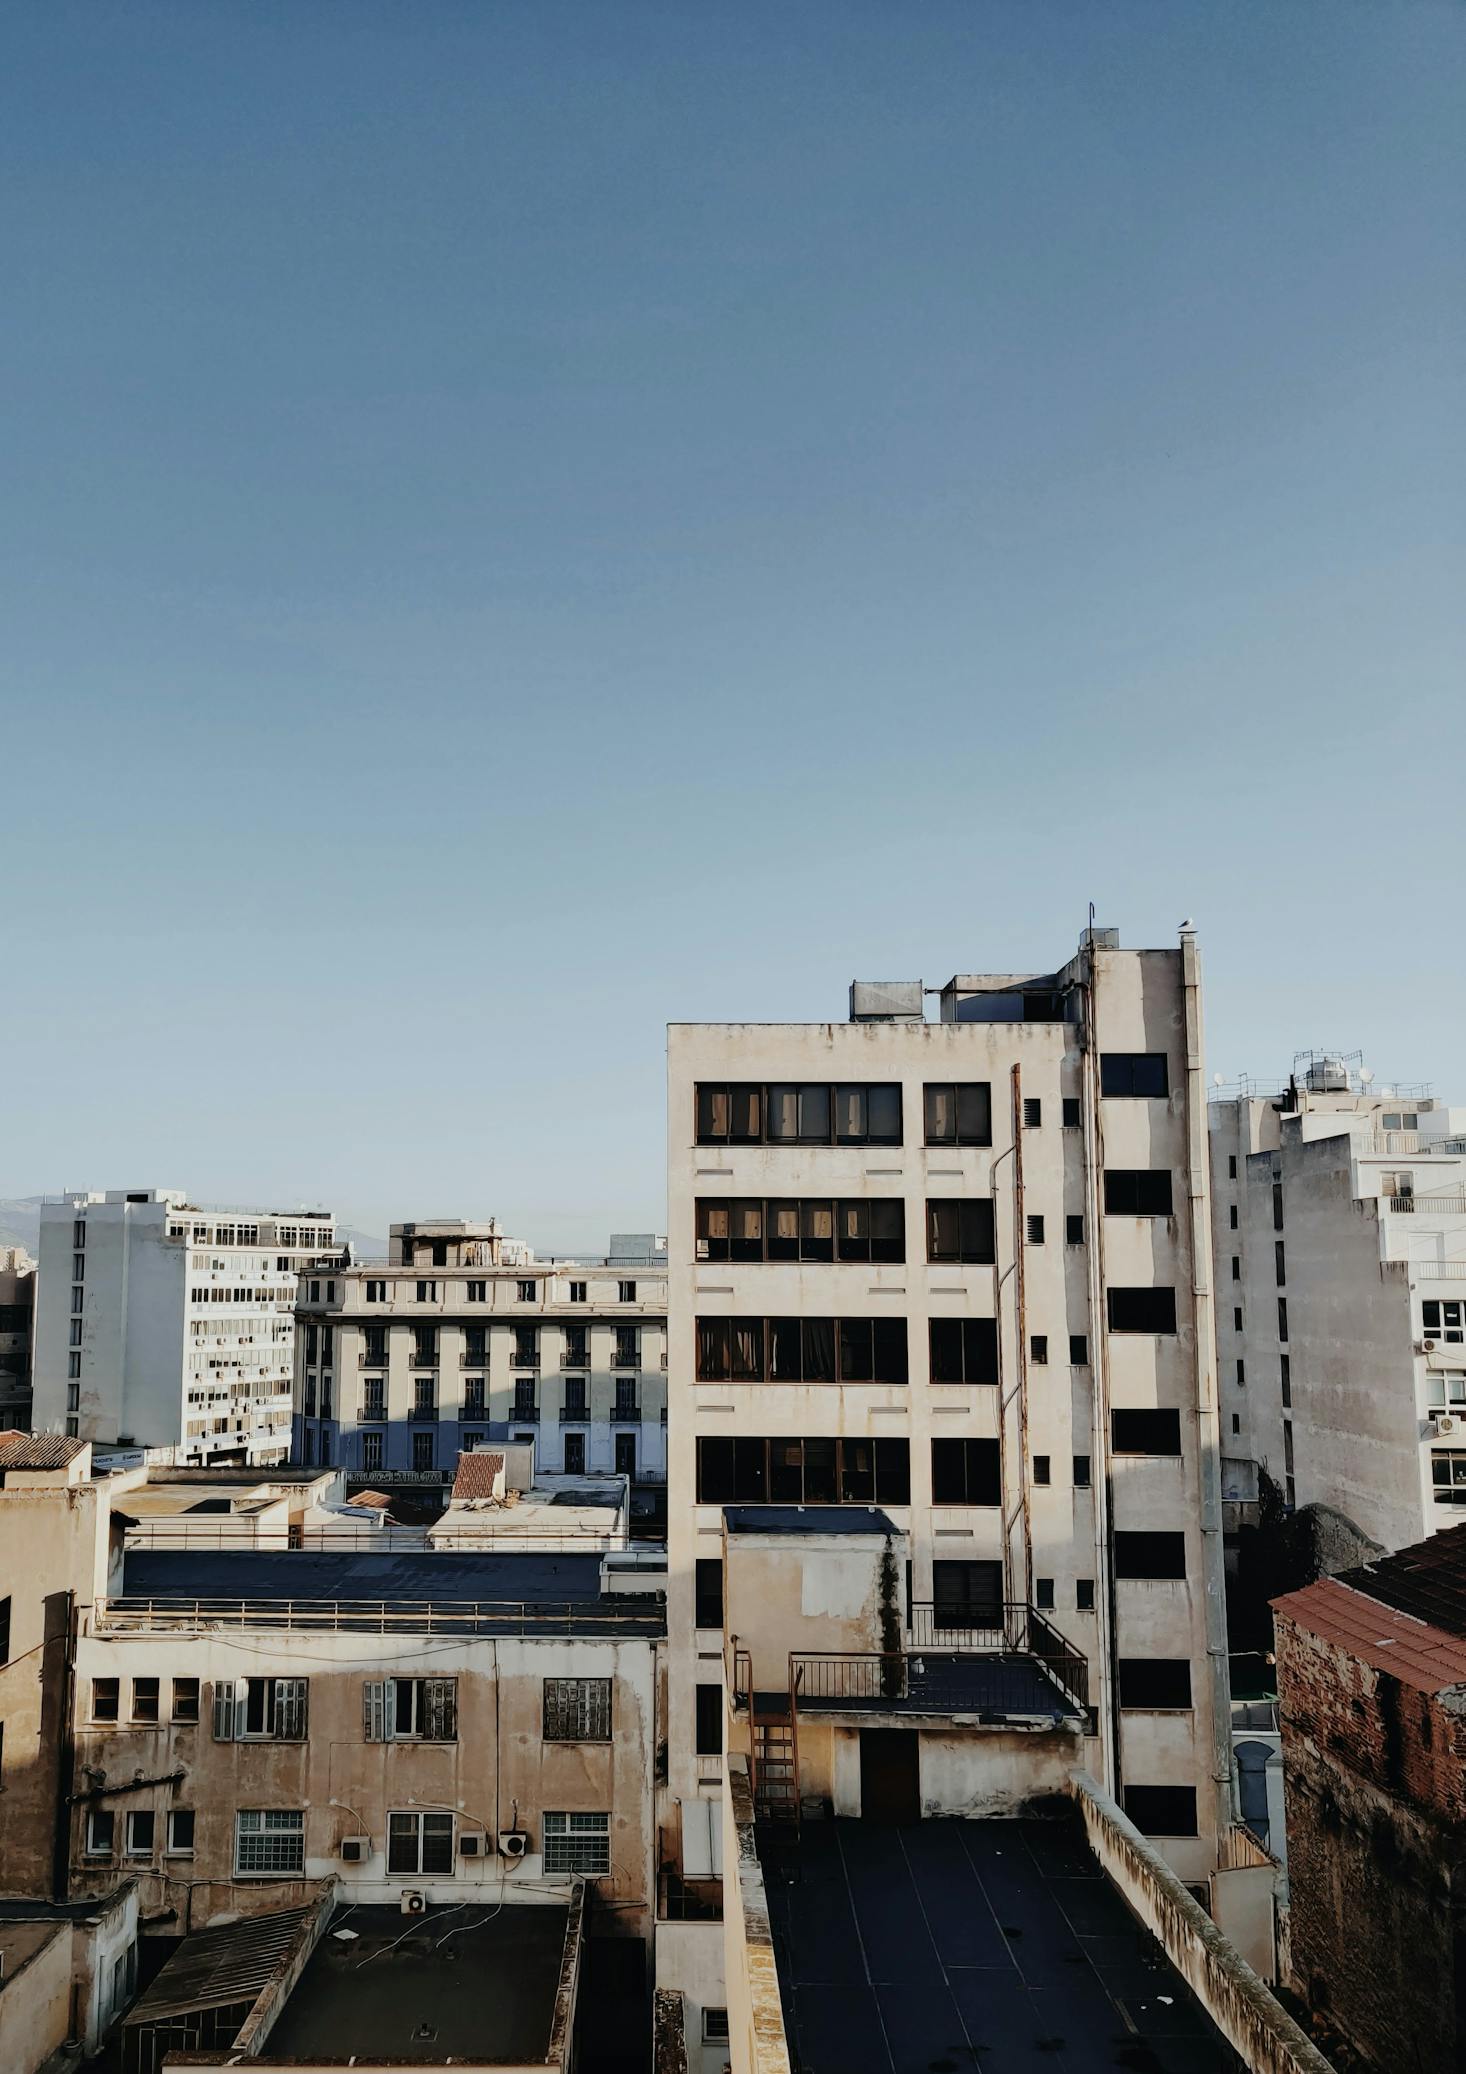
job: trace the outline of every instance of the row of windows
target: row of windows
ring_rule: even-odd
[[[236,1812],[234,1864],[235,1877],[292,1878],[304,1875],[305,1810],[247,1809]],[[451,1876],[455,1873],[457,1819],[451,1812],[413,1809],[387,1812],[387,1876]],[[610,1872],[610,1812],[545,1811],[541,1851],[546,1875],[603,1877]],[[124,1853],[129,1858],[152,1858],[157,1843],[157,1817],[152,1810],[134,1809],[125,1816]],[[85,1843],[88,1858],[110,1858],[116,1850],[117,1816],[112,1810],[94,1806],[88,1813]],[[166,1815],[166,1854],[186,1858],[194,1853],[195,1810],[173,1807]]]
[[[211,1723],[215,1740],[303,1741],[308,1733],[308,1678],[263,1676],[214,1682]],[[366,1680],[363,1685],[363,1731],[365,1740],[451,1742],[458,1739],[457,1682],[452,1676]],[[612,1733],[612,1681],[608,1678],[546,1678],[543,1682],[543,1740],[610,1742]],[[132,1679],[130,1721],[157,1724],[161,1719],[161,1681],[155,1676]],[[120,1719],[121,1679],[103,1676],[92,1680],[91,1719],[100,1724]],[[172,1680],[172,1723],[197,1723],[200,1718],[200,1680],[192,1678]]]
[[[877,1083],[698,1083],[695,1095],[695,1135],[698,1143],[782,1143],[862,1145],[903,1143],[902,1090],[900,1082]],[[923,1137],[927,1145],[991,1145],[991,1085],[987,1082],[925,1083],[923,1089]],[[1105,1053],[1100,1062],[1100,1092],[1106,1097],[1166,1097],[1170,1091],[1165,1053]],[[1042,1124],[1041,1100],[1029,1097],[1024,1104],[1024,1125],[1031,1129]],[[1079,1125],[1079,1102],[1070,1097],[1064,1103],[1066,1127]]]
[[[903,1505],[910,1503],[910,1443],[903,1438],[860,1440],[850,1438],[703,1436],[697,1442],[697,1501],[709,1504],[781,1504],[876,1503]],[[932,1503],[939,1506],[996,1507],[1001,1499],[1001,1443],[991,1437],[931,1440]],[[1125,1452],[1139,1456],[1179,1454],[1179,1413],[1121,1413],[1123,1418],[1158,1422],[1125,1428]],[[1182,1543],[1183,1536],[1116,1534],[1118,1543]],[[1072,1464],[1075,1487],[1089,1487],[1091,1458],[1075,1455]],[[1051,1482],[1050,1457],[1034,1457],[1034,1481],[1043,1484]],[[1185,1570],[1118,1569],[1117,1575],[1183,1575]]]
[[[400,1293],[407,1294],[409,1285],[402,1281],[379,1278],[365,1278],[364,1297],[367,1304],[387,1303]],[[437,1303],[441,1289],[445,1300],[451,1300],[452,1284],[431,1277],[415,1279],[411,1284],[412,1299],[419,1303]],[[549,1280],[518,1280],[515,1301],[526,1304],[538,1304],[542,1296],[553,1294]],[[490,1280],[469,1277],[464,1284],[468,1304],[487,1304],[490,1300]],[[627,1305],[639,1302],[637,1279],[621,1278],[616,1283],[616,1301]],[[574,1279],[568,1283],[568,1303],[588,1304],[588,1282]],[[322,1301],[322,1282],[310,1280],[306,1300],[315,1304]],[[326,1304],[335,1303],[335,1281],[324,1282]],[[664,1284],[652,1284],[652,1294],[659,1298],[664,1292]],[[443,1260],[435,1257],[434,1265],[446,1265],[446,1247]]]
[[[861,1319],[713,1316],[696,1319],[695,1379],[703,1383],[908,1383],[908,1321],[904,1318]],[[934,1319],[929,1321],[929,1372],[932,1383],[998,1383],[997,1325],[994,1319]],[[1169,1287],[1107,1290],[1107,1317],[1112,1334],[1168,1335],[1176,1332],[1175,1291]],[[1074,1366],[1088,1363],[1088,1335],[1069,1336],[1069,1359]],[[1032,1335],[1029,1345],[1030,1360],[1038,1366],[1048,1362],[1048,1335]]]

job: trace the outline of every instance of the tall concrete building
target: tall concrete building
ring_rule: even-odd
[[[1231,1810],[1199,954],[1189,932],[1174,950],[1122,950],[1113,931],[1091,929],[1057,972],[957,976],[940,991],[940,1020],[926,1021],[921,986],[856,985],[847,1023],[675,1025],[669,1030],[669,1845],[688,1884],[721,1871],[724,1731],[745,1738],[760,1812],[794,1814],[813,1797],[850,1816],[888,1810],[1002,1812],[1089,1772],[1188,1881],[1209,1878]]]
[[[1286,1085],[1223,1090],[1209,1105],[1225,1492],[1245,1503],[1254,1493],[1255,1465],[1263,1465],[1290,1505],[1324,1504],[1341,1512],[1369,1539],[1394,1549],[1462,1519],[1466,1498],[1466,1108],[1445,1106],[1423,1089],[1377,1086],[1357,1055],[1301,1054]]]
[[[288,1458],[296,1290],[300,1268],[332,1248],[334,1224],[329,1212],[202,1208],[178,1190],[143,1189],[73,1194],[42,1205],[34,1353],[34,1426],[107,1445],[176,1449],[180,1462],[279,1462]]]
[[[666,1474],[666,1261],[642,1235],[628,1235],[607,1261],[577,1263],[538,1261],[528,1246],[503,1234],[496,1221],[436,1220],[392,1225],[387,1261],[331,1264],[300,1278],[295,1397],[297,1460],[330,1462],[367,1476],[450,1483],[459,1452],[493,1441],[532,1439],[539,1468],[576,1472],[616,1468],[636,1482],[661,1484]]]
[[[32,1412],[32,1345],[36,1283],[36,1263],[22,1247],[0,1247],[0,1430],[29,1430]]]

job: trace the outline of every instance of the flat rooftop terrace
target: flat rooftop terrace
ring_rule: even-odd
[[[123,1626],[200,1617],[253,1624],[376,1630],[418,1626],[427,1621],[463,1632],[545,1634],[609,1627],[621,1633],[659,1635],[665,1631],[665,1608],[653,1595],[600,1593],[601,1556],[429,1551],[350,1553],[251,1549],[236,1551],[126,1551],[122,1593],[108,1603],[108,1623]]]
[[[265,2061],[324,2059],[336,2065],[356,2055],[367,2063],[441,2064],[447,2060],[533,2062],[547,2059],[567,1926],[567,1909],[559,1906],[489,1906],[437,1908],[407,1920],[394,1905],[342,1908],[312,1954],[260,2052]]]
[[[846,2069],[872,2074],[1233,2074],[1237,2061],[1147,1932],[1136,1922],[1098,1864],[1075,1820],[951,1820],[888,1827],[847,1819],[757,1831],[791,2061],[796,2074]]]

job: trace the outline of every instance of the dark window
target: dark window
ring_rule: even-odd
[[[8,1662],[10,1650],[11,1617],[12,1603],[11,1597],[7,1595],[4,1599],[0,1599],[0,1667]]]
[[[174,1679],[172,1685],[172,1701],[171,1718],[175,1723],[196,1722],[200,1719],[200,1680],[195,1677]]]
[[[1066,1215],[1066,1243],[1071,1246],[1082,1246],[1084,1242],[1084,1220],[1082,1214]]]
[[[1108,1320],[1110,1329],[1114,1333],[1172,1334],[1176,1332],[1175,1289],[1168,1287],[1112,1288],[1107,1291]]]
[[[1087,1365],[1089,1357],[1087,1335],[1077,1334],[1069,1336],[1069,1360],[1072,1365]]]
[[[1063,1097],[1062,1102],[1062,1124],[1064,1128],[1080,1128],[1082,1122],[1081,1101],[1076,1097]]]
[[[696,1204],[696,1256],[699,1261],[828,1260],[903,1262],[905,1258],[904,1203],[899,1199],[789,1201],[703,1198]]]
[[[585,1473],[586,1437],[582,1433],[565,1433],[563,1440],[563,1469],[568,1474],[581,1474]]]
[[[1042,1245],[1045,1241],[1045,1222],[1042,1214],[1029,1214],[1026,1219],[1027,1240],[1030,1245]]]
[[[700,1558],[695,1561],[695,1626],[699,1628],[721,1628],[723,1624],[723,1564],[721,1558]]]
[[[910,1500],[909,1445],[905,1440],[818,1439],[708,1436],[698,1440],[697,1503],[882,1503],[904,1505]]]
[[[1036,1485],[1049,1485],[1051,1481],[1051,1458],[1047,1455],[1038,1455],[1033,1458],[1033,1480]]]
[[[1000,1501],[1000,1469],[999,1442],[995,1439],[944,1439],[931,1442],[933,1503],[940,1505],[969,1506],[997,1506]]]
[[[700,1318],[697,1322],[697,1380],[719,1382],[881,1382],[903,1384],[908,1380],[906,1319]]]
[[[1291,1408],[1291,1386],[1290,1357],[1284,1353],[1280,1358],[1280,1383],[1282,1404],[1286,1408]]]
[[[1112,1413],[1112,1447],[1117,1455],[1179,1456],[1181,1448],[1179,1411],[1174,1409],[1146,1409],[1132,1410],[1114,1409]]]
[[[1124,1789],[1124,1809],[1131,1822],[1146,1835],[1167,1837],[1197,1834],[1195,1788],[1187,1786],[1150,1786],[1128,1785]]]
[[[785,1083],[768,1085],[699,1083],[695,1100],[695,1129],[699,1143],[740,1142],[874,1144],[902,1143],[901,1089],[898,1083],[857,1084]]]
[[[1022,1108],[1023,1122],[1025,1128],[1041,1128],[1042,1118],[1042,1104],[1040,1098],[1023,1098]]]
[[[1128,1579],[1180,1579],[1186,1576],[1185,1535],[1179,1531],[1116,1531],[1114,1538],[1116,1577]]]
[[[723,1696],[721,1686],[709,1683],[699,1683],[695,1688],[696,1728],[696,1755],[720,1755],[723,1747]]]
[[[994,1240],[994,1210],[991,1198],[930,1200],[927,1204],[927,1258],[930,1263],[960,1263],[991,1264],[995,1261]]]
[[[1243,1315],[1241,1306],[1234,1306],[1234,1329],[1240,1333],[1243,1329]]]
[[[953,1144],[986,1146],[991,1144],[991,1099],[989,1083],[928,1083],[924,1088],[924,1112],[925,1142],[929,1145]]]
[[[1094,1579],[1081,1578],[1076,1581],[1076,1611],[1093,1611],[1095,1603]]]
[[[1104,1179],[1106,1214],[1115,1215],[1170,1217],[1173,1211],[1172,1175],[1170,1170],[1132,1170],[1106,1169]]]
[[[548,1742],[610,1742],[612,1738],[612,1682],[610,1678],[548,1677],[543,1680],[542,1739]]]
[[[420,1432],[412,1434],[412,1466],[414,1471],[421,1472],[431,1470],[435,1465],[435,1435],[430,1432]]]
[[[1278,1320],[1278,1336],[1280,1341],[1286,1342],[1289,1338],[1287,1300],[1281,1297],[1277,1300]]]
[[[1003,1605],[1003,1574],[1001,1561],[992,1560],[935,1560],[932,1567],[933,1579],[934,1620],[937,1627],[978,1626],[1001,1620]]]
[[[1235,1436],[1240,1434],[1240,1415],[1233,1413],[1231,1420],[1231,1426],[1232,1434]]]
[[[1236,1180],[1238,1172],[1238,1165],[1236,1155],[1231,1155],[1228,1160],[1228,1178]]]
[[[1275,1279],[1277,1286],[1282,1287],[1286,1284],[1285,1249],[1283,1240],[1275,1241]]]
[[[998,1380],[996,1320],[991,1319],[932,1319],[929,1328],[931,1382],[935,1383],[960,1383],[995,1384]]]
[[[1231,1257],[1231,1278],[1235,1283],[1241,1280],[1240,1268],[1240,1258],[1235,1255]]]
[[[1238,1357],[1236,1364],[1236,1380],[1238,1387],[1245,1387],[1245,1360]]]
[[[1101,1095],[1108,1097],[1165,1097],[1169,1092],[1167,1060],[1165,1053],[1104,1053],[1101,1058]]]
[[[1272,1197],[1273,1225],[1275,1230],[1280,1231],[1284,1229],[1283,1198],[1283,1191],[1281,1181],[1275,1180],[1272,1185],[1271,1193]]]
[[[698,1142],[759,1142],[762,1137],[763,1096],[761,1087],[745,1084],[700,1084],[696,1090],[696,1136]]]
[[[131,1720],[138,1722],[157,1722],[160,1717],[160,1680],[156,1677],[133,1678]]]
[[[1235,1204],[1229,1207],[1229,1228],[1236,1231],[1239,1227],[1239,1217],[1238,1208]]]
[[[127,1815],[125,1850],[128,1856],[151,1857],[154,1847],[155,1815],[153,1810],[133,1809]]]
[[[1072,1460],[1072,1480],[1076,1489],[1089,1488],[1091,1483],[1091,1458],[1087,1455],[1075,1454]]]
[[[167,1850],[170,1855],[191,1855],[194,1849],[195,1829],[195,1811],[190,1808],[174,1808],[168,1812]]]
[[[900,1144],[903,1139],[901,1089],[897,1083],[841,1084],[834,1088],[835,1140],[841,1144]]]
[[[1039,1610],[1053,1610],[1055,1602],[1053,1577],[1041,1577],[1035,1579],[1035,1589],[1036,1605]]]
[[[1047,1335],[1030,1335],[1030,1362],[1035,1365],[1047,1365],[1048,1359],[1048,1340]]]
[[[103,1722],[114,1722],[119,1719],[120,1697],[120,1680],[116,1677],[93,1678],[92,1689],[91,1720]]]

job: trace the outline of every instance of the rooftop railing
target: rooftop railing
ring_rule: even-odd
[[[557,1634],[657,1632],[664,1618],[660,1608],[599,1601],[542,1603],[507,1601],[458,1602],[303,1599],[299,1601],[213,1598],[183,1599],[118,1598],[104,1603],[92,1612],[95,1633],[164,1633],[186,1628],[234,1627],[306,1633],[347,1631],[394,1635],[411,1633],[543,1636]]]

